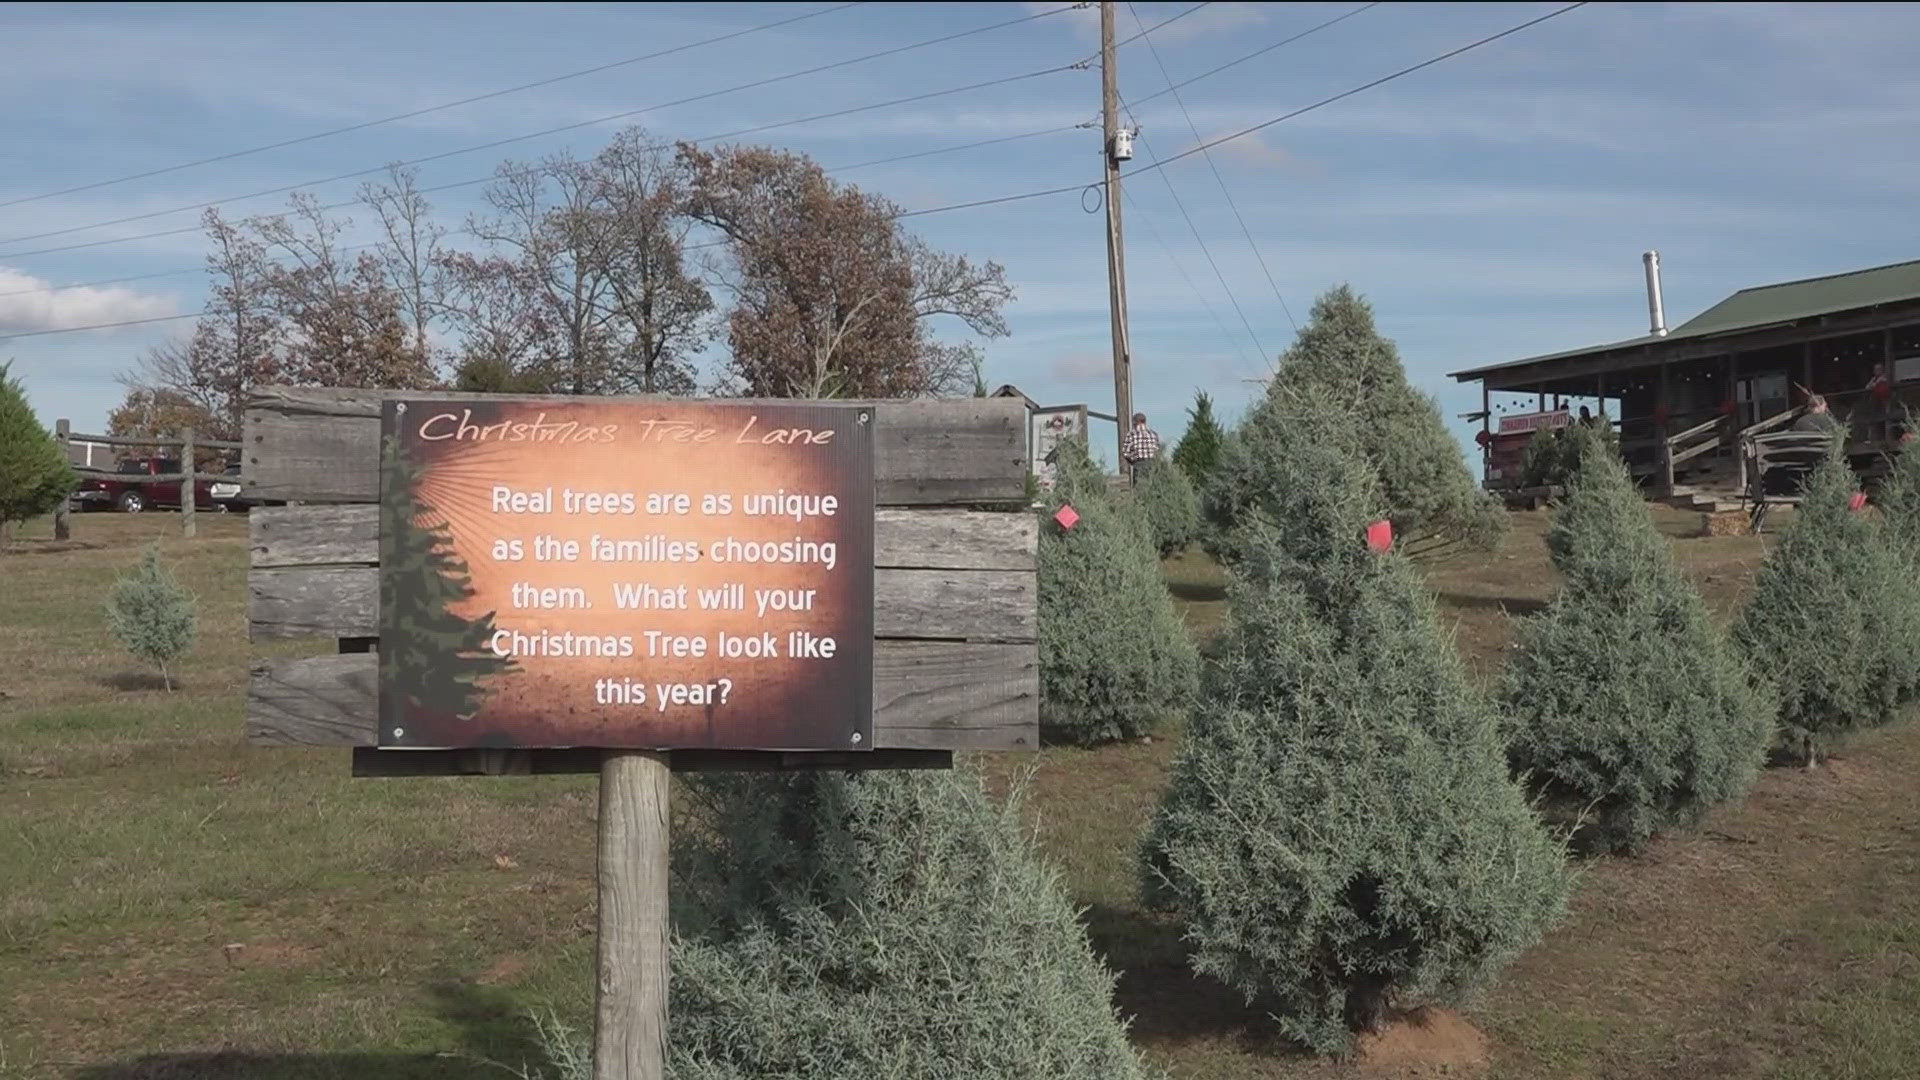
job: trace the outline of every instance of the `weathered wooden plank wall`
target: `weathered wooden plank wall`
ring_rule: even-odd
[[[820,767],[940,765],[957,749],[1030,749],[1037,744],[1038,688],[1035,554],[1038,526],[1025,504],[1025,411],[1010,398],[874,403],[876,484],[875,567],[874,751],[863,754],[806,755],[705,752],[676,754],[676,767]],[[380,406],[384,391],[274,389],[259,392],[246,418],[245,454],[251,498],[311,505],[261,507],[252,512],[249,624],[255,640],[315,636],[362,642],[378,634],[378,459]],[[546,751],[378,752],[376,744],[377,656],[356,653],[256,663],[248,697],[248,738],[257,744],[355,746],[355,771],[373,776],[479,772],[594,771],[599,760],[592,752]]]

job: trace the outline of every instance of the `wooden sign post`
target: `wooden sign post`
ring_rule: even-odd
[[[819,403],[484,396],[325,390],[263,390],[247,416],[245,471],[253,500],[290,503],[253,511],[249,621],[253,638],[335,638],[338,655],[256,663],[249,692],[248,737],[257,744],[351,746],[358,776],[598,772],[601,778],[596,1078],[622,1080],[662,1076],[666,1040],[668,799],[669,770],[947,767],[955,750],[1031,749],[1037,745],[1036,522],[1024,503],[1026,411],[1012,400]]]

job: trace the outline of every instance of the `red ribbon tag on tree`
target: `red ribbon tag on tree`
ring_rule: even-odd
[[[1367,529],[1366,540],[1368,547],[1374,552],[1385,552],[1391,548],[1393,541],[1392,527],[1389,520],[1381,520],[1370,524]]]
[[[1850,496],[1849,503],[1849,509],[1855,512],[1858,512],[1864,509],[1868,502],[1868,497],[1866,493],[1862,491],[1857,491]]]
[[[1070,505],[1063,505],[1059,511],[1054,515],[1054,519],[1065,529],[1071,530],[1081,517]]]

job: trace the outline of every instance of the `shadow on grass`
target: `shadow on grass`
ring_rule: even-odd
[[[1194,581],[1170,580],[1167,584],[1168,591],[1175,598],[1183,601],[1196,603],[1215,602],[1224,602],[1227,598],[1227,587],[1225,583]]]
[[[1118,975],[1114,1003],[1128,1022],[1135,1042],[1152,1045],[1174,1045],[1199,1040],[1230,1040],[1245,1051],[1274,1059],[1303,1059],[1311,1055],[1277,1033],[1272,1022],[1260,1008],[1247,1005],[1239,993],[1212,978],[1196,974],[1189,965],[1178,922],[1173,916],[1106,904],[1093,904],[1083,916],[1093,948]]]
[[[71,1073],[72,1080],[457,1080],[478,1077],[557,1077],[523,1004],[508,993],[464,983],[449,983],[432,986],[436,1011],[459,1030],[458,1047],[439,1052],[413,1053],[358,1052],[272,1053],[238,1051],[146,1055],[129,1061],[84,1067]]]
[[[1544,610],[1549,605],[1546,601],[1530,598],[1504,597],[1443,592],[1436,594],[1442,606],[1478,610],[1498,610],[1510,616],[1532,615]]]

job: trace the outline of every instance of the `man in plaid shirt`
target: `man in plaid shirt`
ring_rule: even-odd
[[[1136,485],[1146,469],[1154,462],[1160,451],[1160,440],[1157,434],[1147,426],[1147,416],[1143,413],[1135,413],[1132,418],[1133,425],[1123,441],[1122,450],[1131,482]]]

